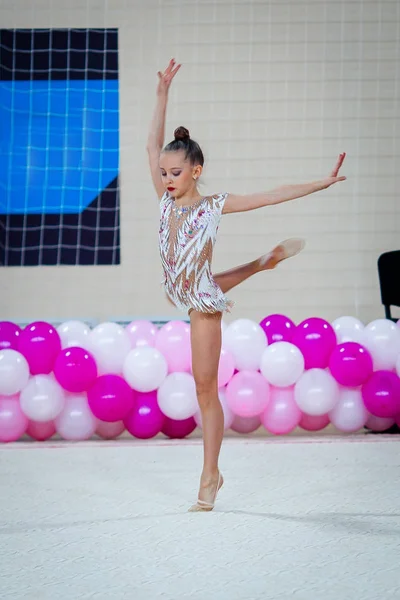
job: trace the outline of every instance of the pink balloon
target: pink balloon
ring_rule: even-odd
[[[238,433],[244,434],[248,434],[253,432],[257,430],[261,425],[261,421],[259,416],[251,417],[241,417],[236,415],[232,424],[231,427],[232,430]]]
[[[374,372],[368,381],[362,386],[362,395],[365,406],[370,413],[378,417],[386,418],[395,418],[400,412],[400,379],[395,373],[383,370]]]
[[[182,321],[170,321],[160,328],[157,334],[155,346],[163,355],[167,362],[169,373],[176,372],[190,372],[191,368],[191,355],[190,332],[190,325]]]
[[[61,350],[61,342],[60,337],[56,329],[49,323],[39,321],[30,324],[24,328],[20,334],[18,344],[18,351],[23,354],[27,361],[32,375],[41,374],[49,374],[52,372],[56,358]]]
[[[251,417],[259,415],[264,411],[268,403],[269,399],[270,386],[263,376],[258,371],[240,371],[232,377],[226,388],[226,399],[228,405],[235,415],[246,417]]]
[[[323,429],[328,426],[330,422],[329,415],[325,414],[326,415],[310,415],[303,413],[298,426],[307,431],[319,431]]]
[[[28,427],[26,433],[32,438],[37,441],[45,441],[51,438],[56,432],[54,421],[41,422],[29,421]]]
[[[232,377],[234,373],[235,367],[235,360],[233,354],[229,351],[223,348],[222,347],[220,357],[218,373],[218,388],[222,388],[229,382]]]
[[[11,322],[6,321],[2,321],[0,324],[0,350],[11,349],[18,350],[18,342],[21,331],[21,328],[17,325]]]
[[[349,341],[338,345],[334,349],[330,357],[329,364],[330,371],[338,383],[344,386],[351,387],[357,387],[366,382],[373,372],[373,363],[371,355],[364,347],[357,343]]]
[[[18,440],[26,431],[28,424],[28,420],[21,409],[18,395],[11,396],[0,396],[0,442],[13,442]]]
[[[287,434],[294,430],[299,424],[302,414],[294,399],[294,387],[282,388],[271,387],[271,392],[269,404],[264,412],[261,416],[261,420],[265,428],[271,433],[277,435],[282,435]]]
[[[374,415],[369,415],[369,416],[365,424],[366,427],[372,431],[379,432],[383,432],[391,428],[395,423],[395,418],[386,418],[378,417]]]
[[[165,417],[164,423],[162,429],[162,433],[169,438],[174,439],[182,439],[190,435],[196,428],[196,423],[193,417],[183,420],[179,420],[179,421]]]
[[[112,374],[109,374],[98,377],[95,383],[87,392],[89,405],[94,416],[103,421],[112,422],[123,420],[132,409],[134,405],[134,400],[133,391],[122,377]]]
[[[125,330],[127,333],[131,342],[132,349],[137,347],[148,346],[154,347],[156,342],[157,328],[151,321],[143,320],[135,320],[126,326]]]
[[[282,341],[291,342],[296,327],[293,321],[284,315],[278,314],[273,314],[264,318],[260,323],[260,324],[266,335],[269,345],[275,342]]]
[[[96,428],[96,434],[100,437],[104,439],[109,440],[115,439],[125,431],[125,426],[123,421],[109,422],[102,421],[98,421]]]
[[[88,351],[78,347],[72,347],[62,350],[55,361],[54,370],[55,377],[59,384],[66,390],[73,393],[79,393],[87,391],[91,387],[95,381],[97,376],[97,367],[94,358]]]
[[[296,328],[291,341],[295,345],[301,350],[305,360],[305,369],[316,368],[327,368],[328,366],[330,357],[336,345],[336,335],[334,330],[328,322],[320,318],[312,317],[301,322]]]
[[[157,391],[152,391],[147,393],[135,392],[134,396],[135,400],[134,406],[124,420],[125,427],[135,438],[146,439],[152,438],[161,432],[163,427],[165,418],[158,405],[157,398]]]

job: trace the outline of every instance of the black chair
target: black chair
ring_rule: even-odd
[[[378,260],[378,270],[380,286],[381,298],[382,303],[385,309],[385,317],[397,323],[397,318],[392,317],[391,312],[391,306],[395,306],[400,307],[400,250],[383,253]]]

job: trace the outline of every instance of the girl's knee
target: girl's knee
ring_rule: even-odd
[[[218,396],[218,380],[214,377],[200,377],[195,379],[196,389],[197,396],[199,400],[199,403],[203,401],[208,403],[213,396]]]

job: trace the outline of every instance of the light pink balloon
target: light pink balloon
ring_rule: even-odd
[[[229,382],[232,377],[234,373],[235,367],[235,360],[233,354],[228,350],[222,348],[220,357],[218,373],[218,387],[221,388],[225,386]]]
[[[123,421],[111,422],[107,422],[98,420],[96,428],[96,434],[100,437],[104,439],[109,440],[115,439],[122,434],[125,429],[125,425],[124,425]]]
[[[139,347],[146,346],[155,346],[157,331],[157,327],[151,321],[145,320],[135,320],[126,326],[125,330],[127,333],[131,342],[132,349]]]
[[[160,328],[156,337],[155,347],[162,353],[167,362],[169,373],[178,372],[191,372],[191,355],[190,328],[189,324],[182,321],[170,321]]]
[[[13,442],[18,440],[26,431],[28,424],[28,419],[22,411],[20,405],[18,395],[13,395],[11,396],[0,396],[0,442]]]
[[[231,427],[232,430],[238,433],[244,434],[248,434],[253,432],[257,430],[261,425],[261,421],[259,416],[251,417],[241,417],[236,415],[232,424]]]
[[[41,422],[29,421],[28,427],[26,433],[32,438],[37,441],[45,441],[51,438],[56,432],[54,421]]]
[[[387,430],[391,428],[395,423],[395,419],[386,417],[378,417],[374,415],[370,414],[365,424],[366,427],[372,431],[378,432],[382,432]]]
[[[325,414],[326,415],[310,415],[303,413],[299,423],[299,427],[307,431],[319,431],[323,429],[328,426],[330,422],[329,415]]]
[[[277,435],[282,435],[287,434],[294,430],[299,424],[302,414],[294,399],[294,387],[282,388],[271,387],[270,401],[266,409],[262,415],[261,420],[265,428],[271,433]]]
[[[246,417],[253,417],[261,414],[265,409],[269,401],[270,387],[268,383],[262,375],[256,371],[240,371],[233,376],[226,388],[226,396],[228,405],[235,415]]]
[[[94,434],[97,425],[97,421],[93,414],[90,410],[87,399],[86,394],[68,394],[66,398],[64,409],[55,420],[55,423],[57,431],[63,439],[73,441],[80,441],[89,439]]]

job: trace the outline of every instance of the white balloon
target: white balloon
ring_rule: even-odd
[[[75,320],[71,320],[63,323],[56,329],[61,339],[62,349],[72,347],[81,347],[88,350],[90,329],[88,325],[80,321]]]
[[[226,349],[231,351],[235,358],[236,368],[239,370],[259,370],[262,355],[267,345],[267,339],[265,334],[259,324],[249,319],[238,319],[229,325],[226,329],[223,336],[224,346]]]
[[[187,373],[180,372],[176,372],[168,375],[161,385],[158,390],[158,403],[161,410],[167,417],[177,420],[183,420],[193,416],[198,411],[198,406],[195,382],[193,376]]]
[[[131,350],[126,357],[123,366],[123,375],[128,384],[134,389],[141,392],[149,392],[158,388],[167,376],[168,372],[168,367],[167,362],[162,354],[156,348],[149,346],[143,346]]]
[[[400,329],[391,321],[387,319],[378,319],[370,323],[365,327],[364,334],[364,345],[369,351],[372,357],[373,361],[374,370],[394,370],[397,358],[400,352]]]
[[[226,430],[232,427],[235,416],[233,412],[230,408],[226,400],[226,396],[224,388],[220,388],[218,392],[219,398],[222,408],[224,416],[224,429]],[[194,416],[195,421],[198,427],[202,429],[202,418],[200,409],[198,409]]]
[[[12,395],[16,394],[25,387],[29,379],[29,366],[24,356],[20,353],[12,349],[0,350],[0,395]]]
[[[65,401],[65,393],[61,387],[54,378],[48,375],[37,375],[32,377],[22,391],[20,397],[21,409],[28,418],[34,421],[42,422],[54,420],[60,413],[63,409]]]
[[[338,318],[332,322],[332,326],[336,334],[338,344],[351,341],[356,343],[363,344],[363,334],[365,326],[360,320],[354,317],[350,316],[343,316]]]
[[[262,355],[260,369],[262,374],[269,383],[277,387],[287,387],[293,385],[300,377],[304,371],[304,367],[305,363],[303,355],[299,349],[292,343],[281,341],[270,345],[264,351]]]
[[[295,385],[294,390],[294,395],[296,403],[303,412],[310,415],[324,415],[332,410],[338,401],[339,397],[339,387],[336,381],[328,371],[317,368],[313,368],[304,372]]]
[[[88,349],[93,355],[96,361],[99,375],[106,374],[122,374],[124,361],[131,349],[131,345],[128,333],[118,323],[107,322],[98,325],[89,333],[89,340]]]
[[[347,388],[341,387],[339,393],[339,398],[335,406],[329,413],[329,417],[332,424],[341,432],[350,433],[358,431],[366,424],[369,414],[364,404],[362,397],[361,390],[357,388]]]
[[[89,407],[86,394],[67,394],[64,407],[55,420],[55,426],[57,431],[63,439],[77,441],[89,439],[95,432],[97,424],[97,420],[94,416]]]

